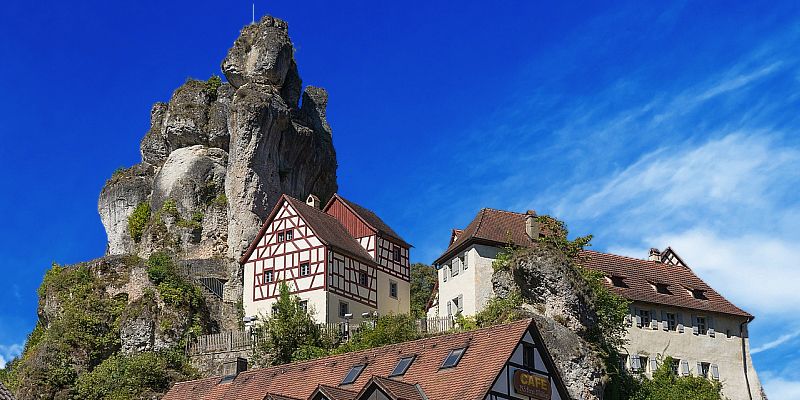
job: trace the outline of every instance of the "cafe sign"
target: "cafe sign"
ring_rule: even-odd
[[[518,369],[519,370],[514,371],[513,384],[516,393],[521,395],[528,396],[534,399],[541,400],[551,400],[551,384],[548,376],[539,374],[526,372]]]

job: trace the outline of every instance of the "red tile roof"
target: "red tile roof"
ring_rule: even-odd
[[[357,392],[349,390],[342,389],[334,386],[324,385],[319,385],[309,398],[315,398],[317,393],[324,395],[324,397],[330,400],[354,400],[358,394]]]
[[[1,383],[0,384],[0,400],[13,400],[15,399],[11,392]]]
[[[362,398],[367,392],[373,388],[378,388],[389,396],[390,400],[428,400],[421,392],[421,387],[409,383],[397,381],[387,378],[377,376],[373,376],[371,380],[363,388],[356,398]]]
[[[418,385],[429,399],[446,400],[483,399],[498,374],[529,327],[535,327],[533,321],[529,319],[489,328],[428,338],[314,360],[242,372],[231,383],[219,384],[221,377],[215,377],[178,383],[164,396],[162,400],[182,400],[187,399],[210,400],[261,400],[268,394],[305,399],[321,385],[328,385],[355,392],[361,389],[375,376],[385,377],[389,375],[401,357],[414,354],[416,358],[404,375],[390,380],[408,384],[387,386],[386,380],[379,381],[393,392],[408,395],[408,385]],[[467,349],[458,365],[452,368],[439,369],[450,350],[463,347]],[[366,364],[365,369],[353,384],[338,386],[351,367],[359,364]]]
[[[496,246],[500,245],[511,244],[522,247],[529,247],[535,242],[526,234],[525,223],[526,214],[500,210],[485,208],[480,210],[478,214],[463,231],[457,234],[457,238],[434,263],[438,265],[446,261],[454,255],[468,246],[472,243],[482,243]]]
[[[411,247],[411,245],[404,240],[394,230],[372,211],[358,204],[344,198],[337,193],[333,196],[339,199],[346,205],[351,208],[352,211],[374,230],[397,241],[404,246]],[[333,201],[333,197],[328,203],[329,204]],[[327,209],[327,204],[324,208],[322,209]]]
[[[276,204],[257,235],[246,252],[240,259],[241,264],[245,264],[265,233],[267,228],[272,221],[282,205],[283,201],[287,201],[298,213],[323,243],[369,264],[375,264],[374,260],[338,220],[316,208],[308,205],[304,202],[284,194]]]
[[[581,263],[586,267],[600,271],[609,276],[616,276],[624,278],[624,282],[628,287],[618,287],[608,284],[613,291],[630,300],[734,315],[749,318],[753,316],[732,304],[702,280],[688,267],[653,261],[644,260],[587,250],[580,255],[586,259]],[[651,283],[668,284],[668,290],[673,294],[662,294],[657,292]],[[695,298],[688,289],[701,289],[707,300]]]

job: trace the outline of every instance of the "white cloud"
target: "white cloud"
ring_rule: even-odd
[[[795,338],[800,337],[800,330],[794,332],[782,335],[774,340],[751,349],[751,354],[756,354],[765,351],[773,349]]]
[[[792,380],[766,374],[762,378],[762,385],[767,395],[771,399],[800,399],[800,380]]]
[[[0,368],[4,368],[7,362],[9,362],[22,353],[23,348],[23,344],[18,344],[4,345],[0,344]]]

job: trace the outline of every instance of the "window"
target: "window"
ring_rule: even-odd
[[[713,380],[719,380],[720,378],[718,365],[714,364],[710,365],[710,373]]]
[[[293,230],[290,229],[285,232],[285,238],[287,241],[292,240],[293,240]]]
[[[463,268],[464,270],[468,269],[468,253],[465,252],[463,256],[462,262],[463,264]]]
[[[397,262],[401,261],[401,250],[399,246],[395,245],[393,247],[393,260]]]
[[[395,298],[395,300],[398,296],[398,286],[396,282],[390,281],[389,287],[389,291],[390,297]]]
[[[407,356],[409,357],[404,357],[400,359],[394,368],[389,376],[391,377],[404,375],[407,371],[414,360],[416,356]]]
[[[283,242],[284,240],[285,234],[284,232],[280,232],[278,233],[277,234],[277,242]]]
[[[679,371],[679,367],[681,363],[681,360],[679,359],[673,358],[672,361],[672,365],[670,366],[674,374],[678,375]]]
[[[440,369],[455,367],[459,362],[465,352],[466,348],[455,349],[450,351],[448,355],[445,359]]]
[[[451,274],[452,276],[456,276],[459,274],[460,270],[460,260],[459,258],[455,258],[452,262]]]
[[[706,362],[698,362],[697,365],[697,372],[698,376],[706,378],[709,378],[711,364]]]
[[[624,278],[619,276],[612,276],[608,278],[610,282],[614,287],[626,288],[629,286],[624,282]]]
[[[634,355],[630,357],[630,367],[631,371],[638,372],[643,370],[643,366],[645,366],[647,361],[647,358],[639,355]]]
[[[667,330],[676,330],[677,326],[677,318],[675,313],[666,312],[665,315],[665,320],[664,322],[667,326]]]
[[[703,335],[707,334],[708,330],[708,328],[705,316],[696,316],[695,319],[695,326],[697,329],[697,333],[701,335]]]
[[[274,270],[270,269],[268,270],[263,271],[263,280],[262,284],[266,283],[270,283],[273,282],[274,276]]]
[[[690,289],[686,288],[692,296],[696,299],[704,300],[708,300],[704,293],[704,290],[700,289]]]
[[[365,369],[366,365],[362,364],[360,365],[356,365],[352,367],[344,378],[340,385],[346,385],[351,384],[356,381],[356,380],[364,369]]]
[[[653,284],[657,292],[657,293],[670,295],[672,294],[669,290],[667,284],[660,283],[656,283],[654,284]]]
[[[307,300],[303,300],[301,301],[300,302],[300,306],[303,311],[303,312],[307,313],[308,311],[308,302]]]
[[[300,264],[300,276],[305,276],[309,275],[310,271],[309,263],[307,262]]]
[[[463,295],[459,295],[459,296],[453,299],[452,298],[452,303],[454,306],[457,313],[463,311]]]
[[[345,315],[349,314],[349,303],[341,301],[339,303],[339,316],[343,318],[345,317]]]
[[[638,310],[638,315],[640,318],[640,322],[642,327],[649,327],[651,319],[650,311],[648,310]]]
[[[528,369],[535,369],[535,347],[531,344],[527,343],[523,343],[523,366]]]
[[[444,282],[447,282],[450,268],[449,265],[444,265],[442,269],[443,279]]]
[[[368,286],[368,276],[366,272],[364,271],[359,271],[358,276],[358,281],[359,285],[364,286]]]
[[[279,310],[277,306],[275,305],[274,304],[271,308],[271,312],[273,316],[277,315]]]

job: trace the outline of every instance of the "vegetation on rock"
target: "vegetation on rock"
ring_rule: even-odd
[[[185,280],[178,272],[172,257],[167,252],[156,252],[151,255],[147,261],[147,273],[150,280],[157,288],[163,302],[179,310],[188,317],[189,323],[188,328],[184,331],[187,335],[196,336],[206,333],[209,324],[205,301],[201,289]],[[175,328],[167,325],[170,319],[163,319],[162,331]]]
[[[151,213],[150,203],[144,202],[137,205],[133,212],[128,219],[128,229],[133,240],[138,243],[141,239],[145,229],[150,219]]]

